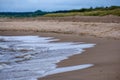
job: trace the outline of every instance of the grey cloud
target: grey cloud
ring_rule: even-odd
[[[34,11],[39,9],[40,10],[50,11],[57,10],[73,9],[77,9],[85,7],[90,7],[103,6],[118,5],[120,6],[120,0],[72,0],[74,1],[66,0],[0,0],[0,11]]]

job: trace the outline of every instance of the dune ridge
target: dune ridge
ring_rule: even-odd
[[[0,31],[26,31],[41,32],[49,32],[56,33],[71,34],[84,35],[88,35],[97,37],[110,38],[116,39],[120,39],[120,23],[108,23],[92,22],[74,22],[70,21],[66,22],[54,21],[15,21],[9,22],[3,21],[5,22],[0,22]]]

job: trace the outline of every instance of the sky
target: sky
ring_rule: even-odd
[[[47,11],[51,11],[64,10],[77,9],[84,8],[95,7],[108,6],[117,5],[115,6],[120,6],[120,0],[0,0],[0,12],[30,12],[38,10]]]

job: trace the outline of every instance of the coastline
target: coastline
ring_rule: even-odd
[[[110,22],[107,20],[104,21],[100,20],[101,21],[98,20],[94,21],[94,20],[82,22],[78,20],[74,22],[74,20],[68,21],[70,20],[66,20],[64,23],[64,20],[60,21],[61,20],[48,20],[48,19],[44,21],[45,20],[28,20],[28,22],[25,18],[25,20],[19,19],[21,20],[15,20],[13,19],[12,21],[7,19],[7,22],[6,20],[0,21],[0,35],[3,36],[7,35],[8,36],[35,35],[37,35],[45,37],[54,37],[58,39],[60,39],[61,42],[81,42],[92,43],[96,44],[96,46],[92,48],[86,49],[85,50],[82,54],[73,56],[66,60],[64,60],[57,64],[59,66],[57,67],[62,67],[78,65],[85,64],[94,64],[94,66],[86,69],[68,72],[52,75],[37,79],[40,80],[120,80],[120,71],[119,73],[120,67],[120,53],[119,55],[120,49],[120,23],[118,19],[116,24],[116,21],[114,19],[110,18],[111,19]]]
[[[53,34],[44,34],[43,32],[43,36],[52,36],[59,38],[62,41],[70,41],[80,42],[95,43],[96,45],[95,47],[87,49],[81,54],[73,56],[66,60],[62,61],[59,64],[58,62],[58,67],[75,66],[73,65],[87,64],[91,63],[95,65],[94,66],[86,69],[74,71],[62,73],[57,74],[48,76],[43,78],[37,79],[40,80],[71,80],[118,80],[120,79],[119,75],[120,75],[119,69],[120,70],[119,66],[120,54],[119,55],[120,49],[119,51],[120,46],[120,42],[119,40],[107,39],[101,38],[97,38],[89,36],[79,36],[75,35]]]
[[[62,73],[57,74],[48,76],[38,79],[39,80],[72,80],[119,80],[120,78],[120,71],[119,73],[120,67],[119,69],[120,63],[119,65],[120,56],[119,51],[120,53],[119,47],[120,49],[120,41],[118,40],[103,38],[97,38],[89,36],[82,36],[78,35],[64,34],[51,33],[29,32],[20,33],[22,32],[16,32],[6,31],[8,32],[3,32],[2,36],[3,35],[21,35],[38,35],[46,37],[54,37],[60,39],[60,41],[65,42],[78,42],[95,43],[96,45],[96,46],[92,48],[86,49],[85,50],[82,54],[73,56],[66,60],[64,60],[57,64],[59,66],[57,67],[62,67],[78,65],[85,64],[94,64],[94,66],[86,69],[74,71]]]

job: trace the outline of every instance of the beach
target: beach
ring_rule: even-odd
[[[23,18],[13,19],[15,18],[11,19],[5,19],[7,18],[0,19],[0,29],[1,33],[3,31],[26,31],[43,32],[60,33],[68,34],[85,35],[93,36],[98,37],[109,38],[120,39],[120,26],[119,28],[120,24],[120,18],[118,17],[100,17],[102,18],[98,17],[84,17],[79,19],[80,18],[75,18],[76,21],[75,22],[73,17],[73,19],[68,17],[64,18],[54,18],[56,19],[48,18],[49,19],[45,18],[39,18],[41,19],[33,18],[29,18],[21,19]],[[89,19],[91,18],[91,20]],[[57,19],[59,20],[56,20]]]
[[[62,21],[56,20],[39,20],[33,21],[35,20],[25,21],[19,20],[15,20],[9,21],[8,18],[6,22],[6,20],[2,20],[0,23],[0,34],[1,36],[5,35],[10,36],[31,35],[37,35],[45,37],[54,37],[61,40],[59,41],[62,42],[79,42],[92,43],[96,44],[95,47],[87,49],[86,50],[86,51],[81,54],[72,56],[68,59],[64,60],[57,64],[58,66],[56,67],[64,67],[77,65],[86,64],[93,64],[95,65],[91,67],[86,69],[81,70],[73,71],[62,73],[51,75],[41,78],[37,79],[40,80],[120,80],[120,71],[119,73],[120,67],[120,24],[118,19],[115,19],[115,23],[113,20],[113,22],[105,20],[106,21],[74,21],[68,21],[70,20],[65,21],[61,20]]]
[[[63,34],[60,38],[62,39],[60,40],[67,41],[73,41],[94,43],[97,45],[93,48],[87,49],[86,51],[79,55],[77,55],[73,56],[68,59],[63,61],[58,64],[59,66],[57,67],[73,66],[73,65],[86,64],[90,63],[94,64],[94,66],[90,68],[81,70],[68,72],[54,75],[39,79],[40,80],[118,80],[120,79],[119,75],[120,75],[119,69],[120,71],[119,65],[120,67],[119,63],[120,57],[119,51],[120,52],[119,48],[120,42],[119,40],[113,40],[97,38],[93,38],[86,36],[88,37],[79,36],[79,37],[74,35],[74,37],[70,36],[72,35],[66,36],[63,37]]]

